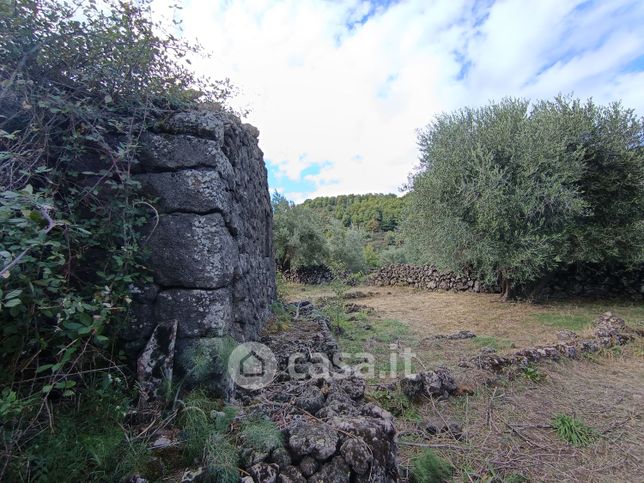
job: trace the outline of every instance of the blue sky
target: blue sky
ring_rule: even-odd
[[[427,124],[435,114],[467,105],[478,105],[509,95],[537,99],[568,92],[603,103],[618,100],[644,115],[644,2],[640,0],[409,0],[405,1],[365,0],[190,0],[181,4],[185,35],[198,39],[213,57],[193,62],[199,70],[216,78],[229,77],[241,90],[236,104],[252,109],[247,121],[257,126],[269,173],[270,186],[296,201],[319,195],[376,192],[398,192],[417,162],[416,130]],[[171,0],[158,0],[159,9]]]

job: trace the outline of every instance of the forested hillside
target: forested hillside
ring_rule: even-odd
[[[393,231],[398,227],[401,221],[405,196],[399,197],[394,194],[375,194],[355,195],[351,194],[329,197],[320,197],[306,200],[303,205],[319,213],[324,220],[335,219],[341,221],[343,225],[347,227],[351,226],[364,229],[370,232]]]

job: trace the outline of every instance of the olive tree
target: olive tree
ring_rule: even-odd
[[[507,99],[479,108],[466,108],[439,116],[419,133],[420,167],[410,178],[410,193],[404,230],[411,251],[417,260],[451,270],[469,269],[488,282],[501,281],[504,300],[508,297],[513,286],[538,280],[562,265],[578,261],[641,260],[642,204],[642,121],[616,103],[605,108],[559,96],[552,101],[538,102],[531,106],[527,100]]]
[[[272,202],[274,222],[274,241],[275,257],[278,268],[282,270],[322,264],[326,262],[328,254],[327,244],[322,227],[321,219],[316,212],[302,205],[295,205],[280,194],[275,192],[272,198]]]

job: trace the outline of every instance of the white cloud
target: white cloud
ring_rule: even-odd
[[[244,91],[241,101],[253,108],[248,120],[261,130],[260,143],[267,159],[278,169],[284,187],[300,200],[307,195],[297,185],[305,169],[319,165],[319,171],[305,177],[316,186],[309,195],[396,191],[404,182],[417,160],[415,130],[425,125],[436,113],[509,95],[548,97],[573,90],[578,96],[593,96],[600,102],[623,98],[626,104],[644,113],[641,72],[622,72],[624,67],[644,55],[644,3],[636,1],[586,2],[579,0],[502,1],[485,3],[468,0],[410,0],[375,9],[368,1],[250,0],[220,1],[190,0],[183,5],[182,15],[186,36],[197,38],[213,54],[210,60],[197,62],[197,68],[216,77],[228,77]]]

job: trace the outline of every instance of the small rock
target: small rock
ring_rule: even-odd
[[[280,483],[306,483],[306,478],[302,474],[296,467],[292,466],[288,466],[280,470],[277,481]]]
[[[308,483],[350,483],[351,470],[345,461],[342,456],[336,456],[329,462],[324,464],[316,474],[309,478]]]
[[[562,330],[557,333],[558,340],[563,341],[568,341],[578,339],[579,336],[574,332],[569,330]]]
[[[268,483],[275,483],[279,472],[279,467],[275,464],[259,463],[252,466],[248,471],[255,481],[255,482]]]
[[[314,474],[318,470],[319,466],[318,462],[313,458],[309,456],[305,456],[301,461],[299,465],[300,470],[303,475],[308,477]]]
[[[321,409],[324,404],[325,400],[324,396],[318,387],[308,385],[304,390],[300,396],[295,401],[296,406],[312,414],[314,414]]]
[[[352,470],[361,475],[365,474],[368,470],[373,459],[370,448],[367,445],[361,438],[350,438],[343,443],[340,449],[341,455],[351,468]]]
[[[202,467],[198,467],[196,468],[190,468],[185,470],[181,478],[181,483],[199,483],[207,481],[207,475],[205,469]]]
[[[335,430],[325,425],[302,422],[290,431],[289,445],[293,453],[297,456],[303,456],[310,455],[321,461],[325,460],[335,453],[336,447],[338,440],[338,435]]]
[[[425,421],[425,431],[431,435],[436,435],[446,433],[457,440],[461,440],[463,437],[463,430],[461,425],[457,422],[453,420],[444,420],[440,418],[433,418]]]
[[[277,464],[280,469],[284,469],[286,467],[290,466],[292,462],[290,456],[284,447],[279,447],[272,450],[270,458],[270,462]]]

